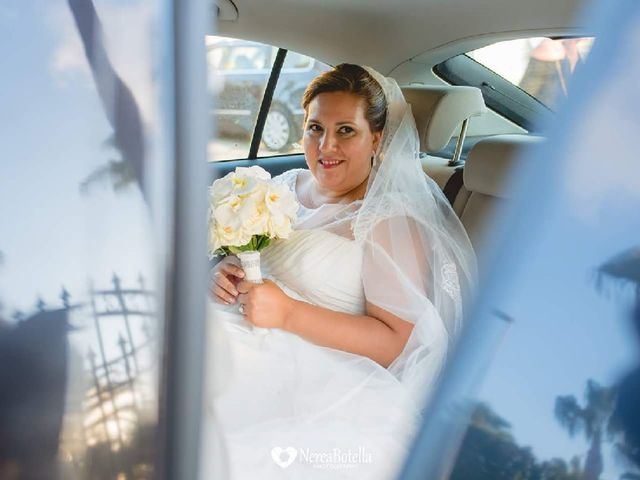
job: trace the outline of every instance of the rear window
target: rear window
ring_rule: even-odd
[[[556,39],[541,37],[536,37],[499,42],[455,56],[435,66],[434,72],[450,84],[474,86],[481,89],[488,107],[529,131],[536,132],[540,121],[558,107],[559,103],[571,93],[572,78],[584,63],[592,47],[594,41],[593,37],[581,37]]]
[[[272,45],[227,37],[207,36],[206,40],[208,71],[208,85],[211,98],[215,103],[211,110],[211,117],[215,121],[216,131],[212,131],[208,147],[208,161],[219,161],[261,158],[302,153],[301,141],[304,112],[301,105],[302,96],[306,86],[317,76],[331,67],[305,55],[287,50],[275,86],[270,95],[265,95],[279,48]],[[253,136],[260,139],[256,152],[250,152]],[[261,123],[258,118],[263,103],[268,106]]]
[[[550,108],[554,108],[559,98],[567,96],[570,90],[570,84],[571,78],[584,62],[589,53],[594,39],[589,37],[556,39],[537,37],[500,42],[467,53],[467,55],[526,92]]]

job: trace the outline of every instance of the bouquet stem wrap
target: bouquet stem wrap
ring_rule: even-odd
[[[240,260],[243,269],[245,273],[244,279],[250,282],[259,284],[263,283],[260,265],[260,252],[252,250],[238,253],[237,255]],[[257,327],[253,326],[253,332],[263,335],[268,333],[269,329]]]
[[[263,281],[260,266],[260,251],[247,251],[238,253],[237,255],[240,260],[243,269],[245,273],[245,280],[254,283],[261,284]]]

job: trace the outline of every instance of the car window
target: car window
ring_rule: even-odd
[[[311,68],[313,62],[312,58],[298,53],[292,52],[288,52],[288,53],[283,64],[283,70],[288,69],[306,69]]]
[[[249,154],[249,149],[258,114],[273,63],[272,47],[260,43],[213,36],[206,36],[208,76],[208,88],[213,107],[211,113],[217,132],[217,136],[213,131],[208,145],[208,159],[212,161],[247,158]]]
[[[0,478],[149,478],[163,474],[154,470],[160,456],[160,397],[164,358],[164,278],[171,251],[165,241],[170,235],[167,207],[172,201],[166,142],[172,136],[165,125],[159,94],[166,86],[158,72],[167,69],[162,47],[152,48],[171,36],[155,19],[163,10],[160,3],[152,0],[139,3],[101,2],[97,12],[90,2],[52,2],[46,9],[51,22],[41,22],[42,5],[31,1],[8,4],[4,12],[13,22],[2,22],[0,49],[4,73],[0,78],[4,113],[13,120],[0,124],[4,160],[0,164],[0,217],[3,234],[0,239]],[[98,51],[99,67],[87,60]]]
[[[215,69],[221,69],[222,59],[228,55],[228,48],[223,46],[218,45],[218,46],[214,44],[212,48],[208,48],[207,53],[207,62],[209,67]]]
[[[281,154],[291,154],[302,153],[301,139],[304,116],[304,111],[301,105],[303,92],[312,79],[321,73],[330,69],[330,66],[307,56],[293,52],[287,52],[265,123],[262,135],[262,139],[258,153],[258,157],[266,157]]]
[[[245,71],[252,72],[256,70],[264,70],[271,67],[271,48],[260,45],[253,46],[241,46],[226,49],[227,54],[220,65],[221,70],[226,71]]]
[[[206,37],[209,91],[215,106],[212,110],[217,132],[210,140],[208,150],[209,161],[219,161],[248,158],[251,141],[256,125],[258,115],[277,52],[277,47],[254,42],[223,37]],[[267,157],[276,155],[302,153],[301,143],[303,112],[301,102],[303,91],[313,78],[330,67],[310,57],[294,52],[287,52],[264,124],[262,139],[257,153],[259,157]]]
[[[561,97],[565,97],[569,94],[571,79],[575,72],[585,60],[595,39],[589,37],[556,39],[538,37],[499,42],[486,47],[468,52],[467,55],[534,97],[547,106],[553,109]]]

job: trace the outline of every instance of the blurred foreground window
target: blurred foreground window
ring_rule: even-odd
[[[28,1],[3,3],[0,19],[0,54],[4,60],[0,86],[3,93],[2,110],[8,120],[1,123],[2,149],[0,203],[0,393],[0,478],[153,479],[159,444],[159,381],[162,365],[163,301],[167,204],[171,193],[162,119],[169,113],[160,109],[161,38],[160,2],[149,0],[122,2],[117,0],[55,1],[45,3]]]

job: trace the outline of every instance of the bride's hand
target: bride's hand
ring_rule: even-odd
[[[246,319],[255,326],[265,328],[283,328],[287,317],[294,305],[294,300],[283,292],[276,284],[269,280],[265,280],[263,284],[256,284],[249,282],[241,281],[237,286],[239,292],[238,301],[244,308],[244,314]]]
[[[234,256],[225,256],[211,271],[211,292],[216,302],[226,304],[234,304],[238,295],[236,285],[244,276],[244,270],[240,267],[238,258]]]

